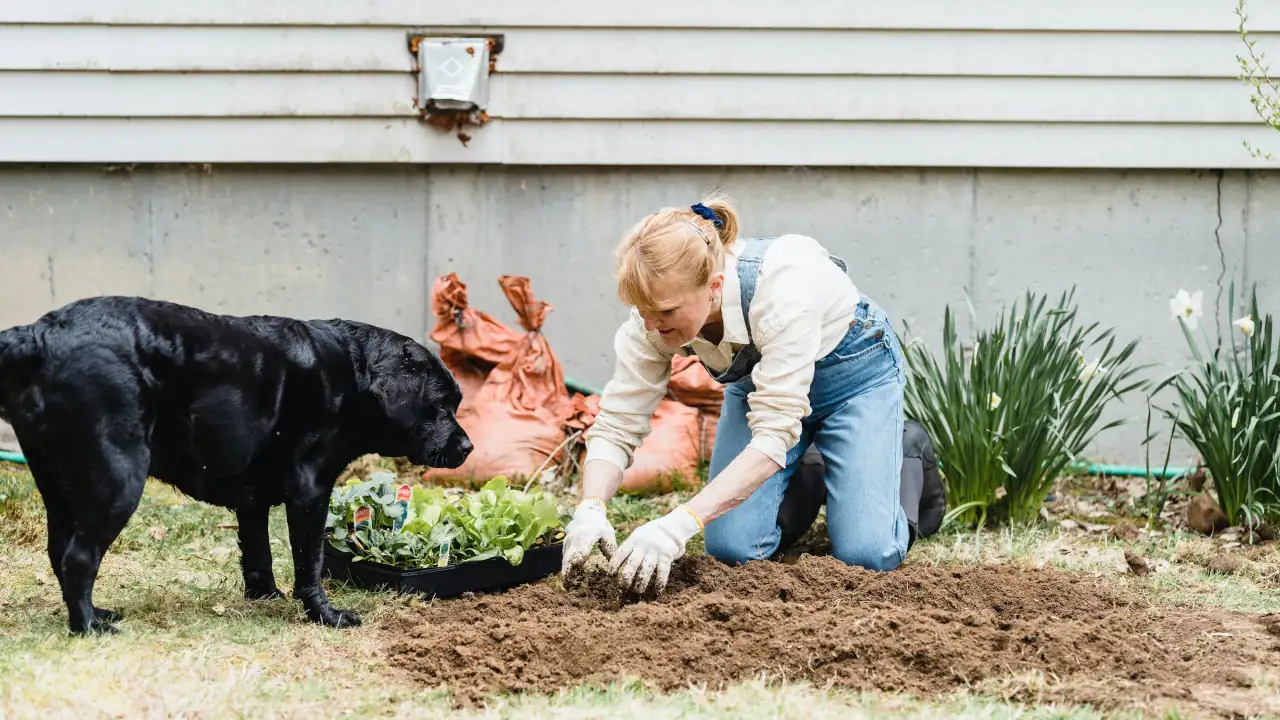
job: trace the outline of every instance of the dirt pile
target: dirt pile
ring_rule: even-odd
[[[1212,683],[1231,667],[1273,665],[1280,659],[1280,645],[1257,617],[1157,609],[1107,586],[1105,581],[1051,570],[1021,570],[1006,566],[954,570],[909,566],[884,575],[845,566],[831,558],[803,556],[791,564],[761,562],[733,570],[705,557],[689,558],[676,565],[666,595],[645,603],[621,595],[611,578],[596,574],[574,579],[564,591],[553,582],[519,588],[503,594],[435,603],[394,623],[388,650],[391,662],[431,687],[443,684],[464,704],[498,691],[552,692],[581,684],[636,677],[665,692],[704,682],[711,688],[760,676],[927,696],[1027,672],[1087,682],[1036,689],[1036,697],[1115,704],[1133,699],[1190,698],[1196,683]]]

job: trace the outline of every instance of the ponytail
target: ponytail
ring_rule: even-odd
[[[739,226],[739,220],[731,198],[721,192],[717,191],[703,199],[701,204],[712,210],[720,223],[716,229],[724,249],[731,247],[738,238]]]

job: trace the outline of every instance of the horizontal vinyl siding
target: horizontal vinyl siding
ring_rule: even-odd
[[[120,71],[124,72],[171,71],[254,72],[267,71],[411,73],[415,67],[405,31],[387,28],[245,27],[61,25],[0,25],[0,70]]]
[[[1208,0],[1079,0],[1051,2],[1020,0],[911,0],[898,3],[856,2],[848,0],[700,0],[650,0],[638,3],[606,3],[595,0],[558,0],[549,3],[524,0],[488,0],[476,4],[443,0],[243,0],[60,0],[44,4],[30,0],[0,0],[0,9],[11,22],[85,24],[430,26],[434,28],[467,26],[508,27],[734,27],[760,29],[792,28],[981,29],[1010,30],[1056,29],[1122,31],[1234,31],[1233,3]],[[1248,9],[1258,30],[1280,30],[1280,8],[1269,0],[1252,0]]]
[[[782,84],[773,76],[620,76],[539,74],[495,77],[489,113],[506,120],[776,120],[1091,123],[1251,123],[1255,115],[1237,82],[1227,80],[1031,78],[841,77],[798,76]],[[242,118],[252,117],[416,117],[414,80],[409,74],[345,73],[134,73],[0,72],[0,117]]]
[[[1137,77],[1238,77],[1239,36],[1222,33],[1147,33],[943,31],[937,32],[822,30],[543,29],[511,31],[498,65],[502,72],[545,72],[759,74],[998,76]]]
[[[602,75],[539,74],[500,77],[491,90],[493,114],[506,119],[687,119],[881,121],[1029,122],[1048,123],[1251,123],[1257,117],[1238,81],[1207,79],[915,77],[853,76],[795,76],[782,82],[774,76]]]
[[[414,78],[410,74],[336,73],[134,73],[0,72],[0,117],[207,117],[416,117]]]
[[[109,162],[407,162],[584,164],[897,165],[1021,167],[1260,167],[1241,141],[1270,147],[1275,133],[1259,123],[1235,59],[1242,48],[1231,4],[1187,0],[1050,3],[930,0],[892,6],[839,0],[706,2],[695,6],[662,0],[640,4],[489,2],[473,6],[424,0],[352,0],[227,2],[66,0],[46,5],[0,0],[0,161]],[[434,34],[503,33],[505,45],[490,81],[489,126],[467,129],[468,142],[417,121],[415,60],[408,48],[410,36],[425,29]],[[1253,30],[1280,31],[1280,0],[1252,0],[1249,10]]]
[[[824,30],[755,30],[503,28],[506,46],[496,62],[498,73],[700,74],[944,76],[1194,78],[1236,79],[1241,38],[1231,33],[1154,33]],[[407,29],[348,27],[149,27],[0,25],[0,70],[66,70],[144,72],[194,71],[270,72],[275,71],[412,73],[414,66]],[[474,28],[456,28],[459,36],[487,32]]]

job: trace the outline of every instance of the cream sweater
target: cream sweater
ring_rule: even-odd
[[[751,335],[762,357],[750,376],[755,388],[748,396],[747,421],[753,437],[749,445],[784,467],[787,452],[798,442],[802,419],[811,412],[808,396],[816,361],[830,353],[847,333],[860,296],[853,282],[830,258],[828,251],[812,238],[801,235],[779,236],[765,252],[750,309]],[[587,434],[587,460],[605,459],[624,471],[631,465],[634,452],[649,433],[651,416],[666,393],[674,355],[688,352],[664,350],[657,332],[647,332],[637,310],[633,309],[614,336],[615,373],[602,392],[599,413]],[[724,336],[718,346],[698,337],[690,344],[695,354],[718,372],[727,369],[738,350],[749,342],[742,311],[736,260],[745,243],[739,242],[729,248],[722,301]]]

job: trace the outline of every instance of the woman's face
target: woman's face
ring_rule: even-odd
[[[654,308],[650,310],[640,310],[647,331],[657,331],[664,346],[671,351],[691,342],[707,323],[715,306],[714,298],[718,298],[723,288],[723,273],[716,273],[708,286],[690,288],[672,283],[660,285],[655,289],[653,301]]]

